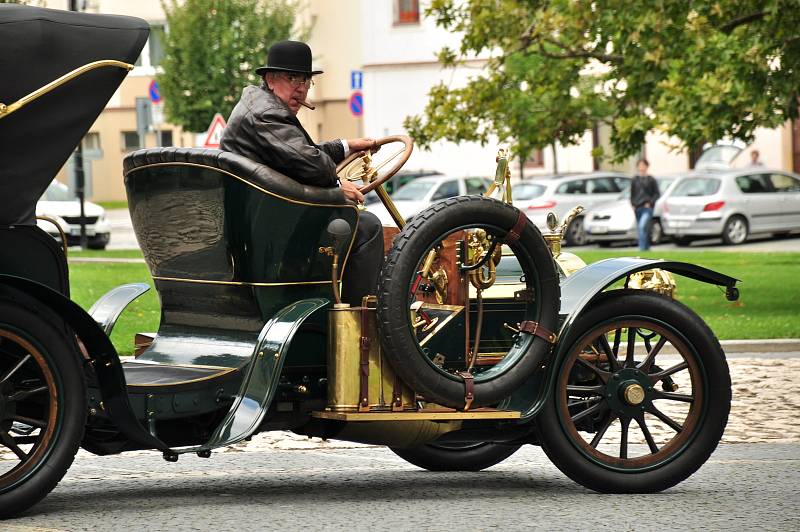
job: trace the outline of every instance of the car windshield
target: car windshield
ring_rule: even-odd
[[[546,189],[545,185],[530,183],[523,183],[516,186],[514,186],[512,190],[513,198],[519,200],[529,200],[542,196]]]
[[[415,180],[405,185],[399,189],[391,196],[393,200],[406,201],[421,201],[434,185],[435,181],[425,181]]]
[[[41,200],[48,201],[73,201],[76,197],[67,186],[59,182],[55,181],[50,184],[41,198]]]
[[[686,179],[677,184],[674,190],[671,194],[673,197],[698,196],[707,196],[716,193],[720,187],[720,180],[716,178],[706,177],[697,177]]]

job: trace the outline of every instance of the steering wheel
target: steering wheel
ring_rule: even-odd
[[[365,184],[359,190],[363,194],[373,190],[387,181],[396,174],[409,158],[413,150],[413,140],[408,136],[402,135],[384,137],[377,140],[374,148],[370,150],[353,152],[340,162],[336,169],[338,177],[353,182],[362,182]],[[387,157],[373,160],[373,156],[381,146],[402,142],[403,148],[391,154]],[[387,170],[381,170],[394,160],[398,161]]]

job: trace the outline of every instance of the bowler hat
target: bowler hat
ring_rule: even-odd
[[[312,60],[311,50],[309,46],[302,42],[286,40],[278,42],[274,44],[269,48],[267,60],[267,64],[256,69],[257,75],[262,75],[268,71],[281,71],[296,72],[308,75],[322,74],[321,70],[313,71],[311,66]]]

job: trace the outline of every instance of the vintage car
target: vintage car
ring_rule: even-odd
[[[35,224],[34,204],[125,77],[149,36],[146,22],[128,17],[83,14],[0,4],[0,33],[5,49],[0,62],[0,143],[3,165],[0,181],[0,517],[23,513],[52,490],[67,471],[79,447],[100,455],[151,448],[171,462],[188,452],[208,459],[213,450],[270,430],[385,445],[409,462],[430,470],[473,471],[497,464],[526,444],[539,445],[568,477],[599,492],[654,492],[685,480],[707,460],[722,436],[730,408],[731,384],[724,354],[712,331],[686,306],[655,291],[634,289],[634,278],[656,268],[724,287],[729,298],[737,298],[736,279],[688,263],[632,258],[609,259],[588,266],[559,251],[560,231],[544,236],[509,202],[480,196],[452,197],[423,211],[398,232],[387,231],[387,253],[376,292],[355,308],[339,302],[339,284],[361,211],[336,189],[311,188],[241,156],[216,150],[160,148],[135,151],[123,161],[131,217],[161,302],[160,329],[136,360],[122,362],[108,336],[127,304],[147,289],[146,283],[119,286],[86,311],[70,300],[67,264],[62,248]],[[358,180],[392,206],[380,185],[403,166],[414,146],[409,137],[386,137],[377,153],[356,152],[341,164],[340,178]],[[500,154],[492,192],[509,201],[507,156]]]

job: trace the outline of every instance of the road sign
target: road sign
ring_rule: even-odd
[[[135,102],[136,110],[137,132],[140,138],[140,141],[143,140],[143,136],[148,132],[152,123],[152,103],[147,97],[136,97]]]
[[[164,122],[163,103],[163,99],[161,102],[152,104],[151,108],[152,120],[152,126],[155,128],[159,128]]]
[[[226,123],[222,115],[218,113],[214,115],[214,116],[208,130],[204,141],[202,145],[203,147],[208,148],[218,149],[220,145],[220,142]]]
[[[351,94],[349,101],[349,107],[352,114],[357,117],[362,116],[364,107],[363,99],[363,95],[360,91],[356,91]]]
[[[358,91],[363,90],[363,71],[357,70],[351,70],[350,85],[351,90]]]
[[[148,91],[150,99],[153,103],[158,103],[162,101],[162,99],[158,85],[156,81],[152,80],[149,85]]]

